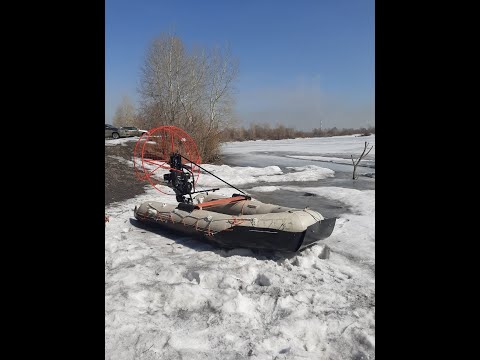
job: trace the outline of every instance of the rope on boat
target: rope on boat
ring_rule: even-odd
[[[251,222],[255,226],[259,219],[269,214],[259,214],[254,218],[248,218],[236,217],[232,215],[231,218],[226,218],[211,220],[209,220],[208,227],[204,229],[198,227],[199,222],[203,218],[197,218],[189,215],[185,216],[176,213],[174,213],[182,219],[179,222],[186,226],[192,226],[197,231],[201,233],[206,233],[207,236],[213,236],[223,231],[233,231],[234,227],[244,223],[245,222]],[[176,223],[171,212],[166,213],[161,211],[155,207],[150,204],[148,205],[158,213],[152,218],[151,217],[138,214],[143,218],[156,221],[168,222],[171,221],[173,225]],[[211,230],[211,223],[214,221],[225,221],[231,226],[221,230],[215,232]],[[188,216],[196,220],[192,225],[188,225],[185,220]],[[246,200],[242,205],[241,211],[241,215],[244,215],[243,212],[244,207],[247,202]],[[305,210],[297,210],[300,211],[304,211],[311,215],[317,222],[318,220],[310,212]],[[286,226],[283,223],[281,227]]]

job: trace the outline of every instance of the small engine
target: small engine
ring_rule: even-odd
[[[176,200],[179,202],[191,203],[192,201],[190,194],[192,193],[193,187],[193,179],[190,173],[184,171],[184,169],[189,170],[189,167],[185,165],[182,165],[182,159],[180,153],[172,153],[170,157],[169,163],[171,167],[169,174],[164,174],[163,178],[172,186],[176,194]],[[185,198],[185,195],[189,195],[190,198]]]

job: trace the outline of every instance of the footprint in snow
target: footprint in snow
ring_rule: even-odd
[[[199,273],[195,271],[187,271],[184,275],[185,278],[190,281],[195,280],[197,284],[200,284],[200,280]]]
[[[257,285],[262,286],[269,286],[271,285],[271,281],[270,280],[267,276],[263,274],[259,274],[256,279],[255,282]]]

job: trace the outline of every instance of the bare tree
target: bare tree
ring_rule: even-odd
[[[358,165],[363,158],[367,156],[372,149],[373,148],[373,144],[367,152],[367,150],[368,144],[369,146],[368,142],[365,142],[364,148],[362,153],[359,158],[355,161],[353,157],[353,155],[351,155],[351,157],[353,165],[353,175],[352,179],[355,180],[356,178],[356,170]]]
[[[162,122],[169,124],[175,124],[178,116],[181,110],[181,106],[178,91],[181,80],[181,73],[185,66],[185,57],[183,45],[180,39],[174,36],[168,35],[164,35],[154,40],[150,48],[148,49],[144,64],[141,70],[142,77],[139,92],[142,97],[144,107],[150,108],[153,107],[157,110],[161,110]]]
[[[124,96],[121,103],[118,106],[115,113],[112,121],[113,125],[117,127],[126,126],[137,126],[136,121],[136,112],[131,100],[128,96]]]
[[[184,74],[177,80],[177,91],[182,108],[184,113],[184,117],[183,121],[180,125],[186,128],[191,127],[196,122],[196,118],[200,113],[202,99],[204,96],[205,83],[207,74],[207,56],[204,50],[198,49],[190,56],[186,60],[186,66]]]
[[[140,106],[141,110],[140,122],[146,127],[150,128],[161,125],[173,125],[181,127],[191,135],[197,143],[200,152],[204,160],[213,160],[219,148],[218,139],[222,130],[228,125],[233,117],[232,111],[233,105],[233,83],[238,73],[238,66],[228,47],[211,50],[198,48],[188,51],[184,46],[180,38],[171,34],[164,34],[153,41],[147,52],[141,71],[139,92],[141,96]]]
[[[231,117],[232,104],[233,100],[232,93],[232,82],[238,77],[238,62],[232,55],[228,46],[223,49],[216,47],[211,52],[208,61],[207,72],[208,76],[206,85],[208,98],[208,125],[209,129],[217,129],[226,124]]]

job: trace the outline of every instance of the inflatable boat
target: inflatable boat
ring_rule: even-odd
[[[196,145],[188,134],[181,129],[171,126],[160,126],[143,135],[137,142],[134,152],[134,167],[137,177],[142,181],[147,180],[159,192],[166,193],[162,190],[165,184],[174,191],[178,204],[169,204],[156,201],[147,201],[134,209],[134,216],[138,221],[191,235],[197,235],[222,247],[233,248],[237,247],[295,252],[306,248],[330,236],[334,228],[336,219],[326,219],[318,212],[307,208],[298,209],[263,203],[253,199],[246,193],[199,165],[200,158]],[[201,170],[239,192],[230,197],[211,194],[220,188],[196,190],[196,186]],[[159,169],[169,171],[160,175],[154,174]]]
[[[138,221],[191,235],[198,236],[225,248],[238,248],[236,247],[294,252],[302,250],[330,236],[335,225],[336,218],[326,219],[318,212],[307,208],[303,209],[298,209],[263,203],[241,195],[235,195],[230,198],[213,194],[196,196],[196,204],[190,204],[180,203],[176,205],[153,201],[144,202],[139,207],[134,209],[134,216]]]

